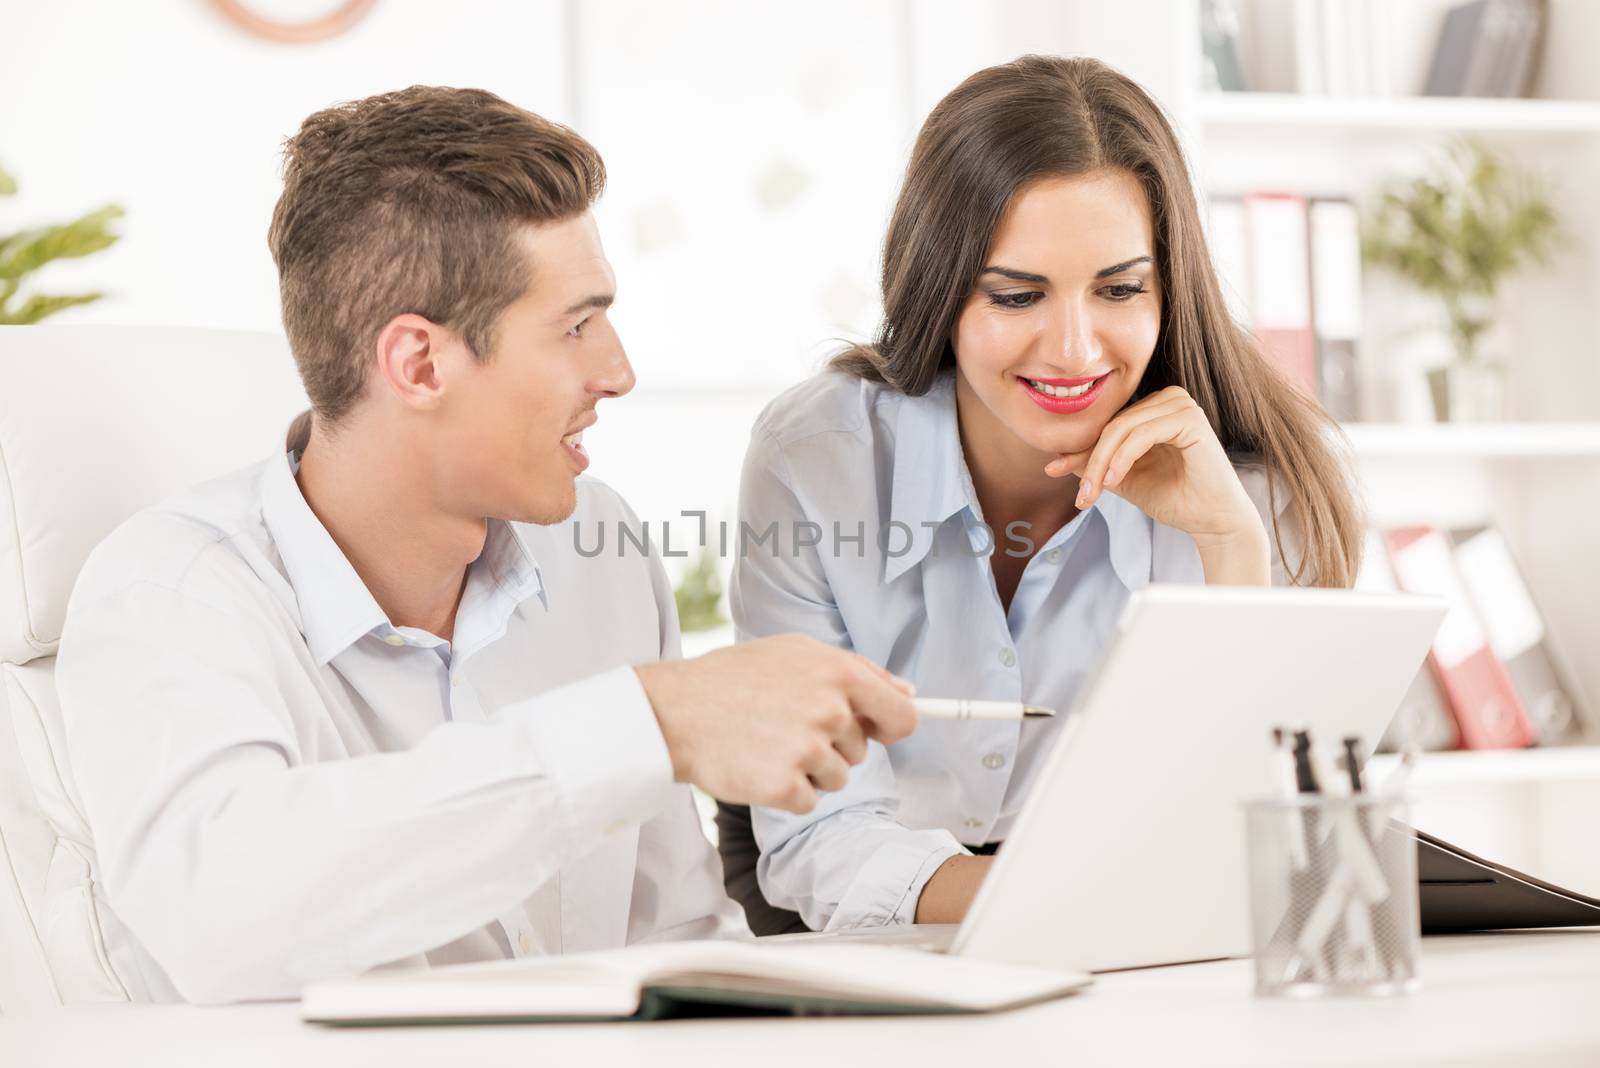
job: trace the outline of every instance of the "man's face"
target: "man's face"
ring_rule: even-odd
[[[596,421],[598,400],[626,394],[635,385],[633,370],[606,313],[615,293],[615,281],[591,213],[568,220],[524,229],[518,237],[532,270],[529,289],[504,310],[495,330],[493,350],[482,364],[463,351],[450,368],[443,419],[441,488],[462,514],[543,524],[558,522],[570,516],[576,504],[575,480],[589,463],[579,438]]]

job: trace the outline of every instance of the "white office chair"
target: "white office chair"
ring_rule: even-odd
[[[96,905],[94,846],[67,762],[54,680],[54,659],[70,590],[89,551],[127,516],[184,488],[263,458],[282,446],[289,421],[307,404],[283,338],[267,334],[166,327],[0,326],[0,1013],[15,1013],[62,1004],[127,1000],[126,990],[106,956]]]

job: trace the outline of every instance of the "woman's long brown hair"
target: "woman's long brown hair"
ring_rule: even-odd
[[[1268,360],[1255,337],[1231,319],[1210,259],[1182,149],[1160,108],[1135,82],[1094,59],[1027,56],[974,73],[936,106],[919,133],[885,239],[882,273],[884,320],[874,344],[853,347],[834,358],[830,366],[913,395],[925,394],[940,373],[956,363],[950,340],[963,302],[972,290],[1001,217],[1019,188],[1039,178],[1080,175],[1104,168],[1123,170],[1138,179],[1149,201],[1164,296],[1159,340],[1135,398],[1177,384],[1202,408],[1230,457],[1259,457],[1267,469],[1274,538],[1284,557],[1276,495],[1284,493],[1300,534],[1299,561],[1285,560],[1297,585],[1350,586],[1360,561],[1363,521],[1349,470],[1336,448],[1343,435],[1318,404],[1297,390]]]

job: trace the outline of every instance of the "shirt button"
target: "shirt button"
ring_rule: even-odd
[[[1006,760],[1005,756],[999,752],[992,752],[985,755],[982,759],[982,763],[984,767],[990,770],[997,770],[1005,766]]]
[[[1009,668],[1015,665],[1016,661],[1016,657],[1014,652],[1009,646],[1001,650],[999,654],[999,659],[1002,665]]]
[[[451,676],[451,684],[453,687],[461,685],[462,680],[461,675],[459,673]]]
[[[614,821],[603,828],[604,835],[613,835],[622,831],[628,825],[623,821]]]
[[[977,829],[983,825],[983,821],[974,817],[967,817],[963,822],[963,826],[969,829]]]
[[[387,645],[398,647],[406,644],[405,639],[401,636],[397,634],[389,634],[383,639]]]
[[[1043,555],[1046,562],[1053,565],[1059,562],[1061,558],[1061,549],[1051,549]]]
[[[518,944],[522,952],[526,953],[530,951],[531,943],[527,933],[524,932],[518,935]]]

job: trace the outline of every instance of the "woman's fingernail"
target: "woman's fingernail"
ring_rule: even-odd
[[[1117,482],[1118,474],[1116,470],[1108,468],[1104,481],[1104,485],[1109,486],[1113,485]]]
[[[1076,506],[1080,508],[1084,506],[1091,492],[1091,482],[1085,481],[1080,484],[1080,490],[1076,500]]]

